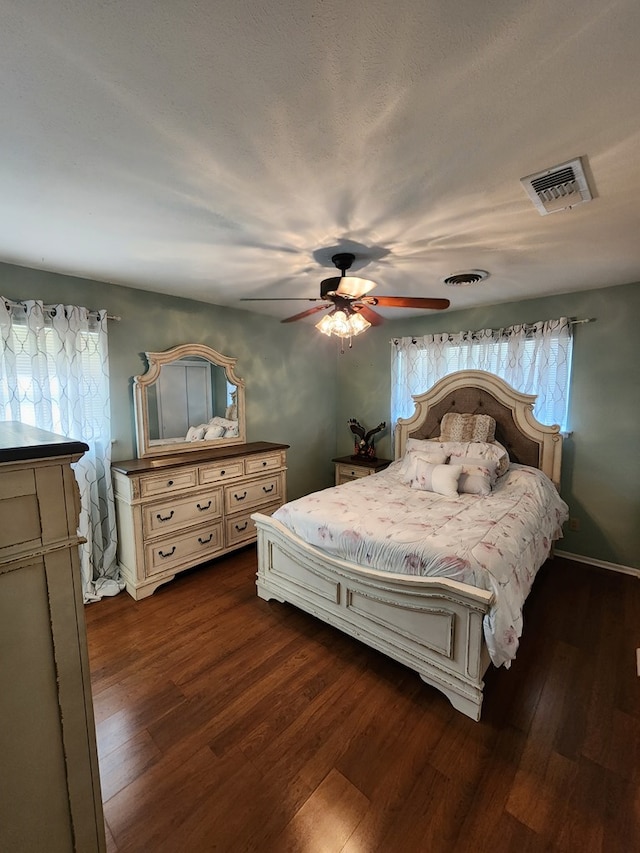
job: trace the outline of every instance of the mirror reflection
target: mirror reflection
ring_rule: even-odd
[[[185,357],[162,367],[158,379],[147,391],[148,423],[150,442],[210,440],[218,438],[238,436],[237,393],[235,385],[229,382],[224,369],[200,357]]]
[[[134,379],[138,457],[170,452],[196,450],[206,446],[245,443],[244,414],[244,383],[234,373],[235,360],[202,345],[183,345],[161,353],[146,353],[149,364],[148,372]]]

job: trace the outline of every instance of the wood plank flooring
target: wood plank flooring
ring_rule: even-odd
[[[424,684],[416,674],[290,606],[258,599],[255,592],[256,551],[251,547],[176,579],[140,603],[123,594],[85,608],[109,853],[202,853],[206,851],[332,853],[441,853],[448,851],[624,853],[640,850],[640,679],[636,673],[636,648],[640,646],[640,580],[556,558],[541,570],[525,608],[525,633],[513,667],[487,672],[482,722],[475,723],[455,711],[441,694]]]

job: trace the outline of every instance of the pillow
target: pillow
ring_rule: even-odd
[[[457,441],[491,442],[494,440],[496,423],[494,418],[488,415],[465,413],[457,413],[449,412],[442,417],[440,427],[440,437],[442,441]]]
[[[212,427],[215,426],[221,426],[226,429],[226,428],[230,428],[237,427],[237,420],[230,420],[219,416],[215,416],[210,420],[208,425]]]
[[[464,458],[471,458],[495,461],[497,464],[496,477],[500,477],[507,472],[509,465],[509,457],[506,448],[497,442],[488,443],[478,442],[446,442],[440,441],[435,443],[435,447],[440,449],[450,456],[450,461],[457,464]]]
[[[457,489],[458,481],[462,471],[461,465],[434,464],[418,459],[416,465],[416,475],[411,484],[411,488],[437,493],[449,497],[457,497],[458,493]]]
[[[194,441],[203,440],[206,429],[206,425],[201,425],[197,426],[190,426],[186,435],[186,441]]]
[[[237,437],[239,434],[239,429],[237,425],[231,427],[227,427],[224,432],[224,437]]]
[[[419,460],[433,464],[444,464],[448,461],[448,457],[445,452],[436,447],[428,451],[408,450],[403,458],[399,472],[401,483],[410,484],[415,477],[416,462]]]
[[[493,460],[467,458],[460,459],[461,473],[458,482],[458,492],[477,495],[489,495],[493,485],[497,478],[496,474],[497,462]]]
[[[224,426],[220,425],[209,425],[204,435],[205,440],[210,440],[222,437],[224,436],[226,431]]]

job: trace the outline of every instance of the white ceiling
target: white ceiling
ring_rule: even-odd
[[[3,0],[0,31],[0,260],[286,317],[308,307],[300,302],[241,303],[240,296],[316,296],[336,248],[356,251],[355,271],[378,282],[378,294],[449,297],[455,308],[640,281],[640,2],[628,0],[288,0]],[[578,156],[584,157],[595,200],[568,211],[540,217],[518,179]],[[446,288],[442,277],[472,267],[490,271],[490,279],[475,288]]]

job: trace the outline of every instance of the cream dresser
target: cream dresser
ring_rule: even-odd
[[[257,532],[250,516],[255,510],[269,515],[286,501],[286,445],[263,442],[255,442],[161,457],[136,459],[112,464],[118,524],[118,560],[127,591],[137,600],[151,595],[159,586],[171,580],[180,572],[255,541]]]
[[[79,504],[77,485],[70,465],[88,449],[86,444],[17,423],[0,422],[0,722],[0,850],[18,853],[95,853],[106,849],[97,757],[80,574],[77,527]]]

